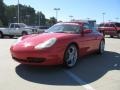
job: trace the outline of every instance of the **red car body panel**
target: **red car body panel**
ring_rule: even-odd
[[[10,50],[12,55],[13,59],[23,64],[38,65],[51,65],[62,64],[64,63],[63,58],[64,58],[64,54],[69,44],[74,43],[78,46],[78,51],[80,51],[79,56],[83,56],[96,51],[99,49],[99,45],[101,40],[104,39],[103,35],[98,32],[92,32],[90,33],[83,34],[81,33],[77,34],[69,33],[45,33],[37,35],[33,35],[23,36],[23,40],[20,42],[11,46]],[[56,43],[52,46],[48,48],[45,48],[40,50],[36,50],[34,47],[40,43],[42,43],[51,38],[57,38],[57,39]]]

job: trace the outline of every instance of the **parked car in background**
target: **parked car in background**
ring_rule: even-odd
[[[46,31],[44,30],[46,30],[50,27],[46,26],[33,26],[34,29],[35,27],[38,31],[38,33],[42,33]]]
[[[79,57],[95,52],[102,54],[104,51],[105,41],[104,36],[95,29],[94,30],[94,25],[89,23],[90,22],[85,22],[81,21],[83,22],[68,22],[60,23],[56,24],[45,31],[46,32],[41,34],[27,35],[19,38],[17,42],[12,45],[10,49],[12,58],[17,61],[23,64],[34,65],[52,65],[63,64],[68,67],[72,67],[75,66],[75,65],[79,59]]]
[[[98,30],[105,35],[110,35],[110,37],[118,36],[116,37],[120,38],[120,23],[116,22],[109,22],[107,23],[102,23],[98,26]]]
[[[0,38],[3,38],[4,36],[8,36],[12,38],[12,37],[17,36],[21,36],[25,35],[38,33],[37,29],[30,27],[29,28],[26,24],[22,23],[11,23],[9,26],[9,28],[0,28]]]

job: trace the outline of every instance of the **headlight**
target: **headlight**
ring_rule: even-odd
[[[41,49],[50,47],[54,45],[57,39],[56,38],[52,38],[48,40],[42,43],[41,43],[36,46],[35,45],[35,49]]]

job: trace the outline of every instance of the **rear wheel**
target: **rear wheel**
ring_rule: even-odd
[[[15,36],[13,35],[8,36],[11,38],[12,38]]]
[[[70,68],[71,67],[75,66],[76,63],[78,59],[78,51],[76,45],[73,44],[69,46],[66,51],[64,57],[64,61],[66,66]]]
[[[29,34],[26,32],[22,32],[22,36],[27,35]]]
[[[113,38],[113,35],[110,35],[111,38]]]
[[[4,33],[0,32],[0,38],[3,38],[3,34]]]
[[[98,55],[99,54],[103,54],[104,52],[105,44],[104,40],[102,40],[99,45]]]

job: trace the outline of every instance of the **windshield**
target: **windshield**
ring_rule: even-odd
[[[51,33],[49,32],[58,33],[63,33],[61,32],[65,33],[63,32],[72,33],[76,33],[80,32],[80,26],[79,25],[69,24],[55,24],[55,25],[51,27],[47,30],[44,32]]]

